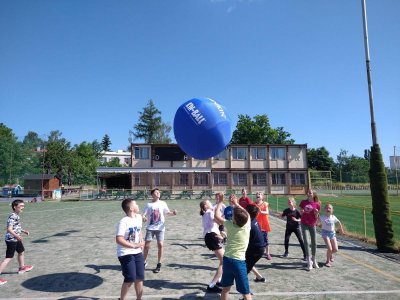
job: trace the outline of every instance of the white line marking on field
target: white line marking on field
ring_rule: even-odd
[[[373,294],[400,294],[400,290],[370,290],[366,291],[321,291],[299,292],[271,292],[255,293],[254,296],[295,296],[318,295],[335,295],[350,294],[354,295]],[[180,294],[179,293],[173,294],[156,294],[152,295],[144,294],[146,299],[159,299],[160,297],[167,298],[173,298],[178,299],[185,296],[192,297],[204,297],[206,294],[199,292],[200,293]],[[71,295],[62,297],[63,298],[73,297],[77,300],[82,299],[117,299],[119,296],[84,296],[80,297]],[[0,298],[0,300],[17,300],[26,299],[45,300],[49,300],[58,299],[61,297],[51,297],[43,298],[45,297],[37,298],[38,297],[30,298],[25,297],[23,298]],[[239,293],[229,293],[232,295],[235,295]]]

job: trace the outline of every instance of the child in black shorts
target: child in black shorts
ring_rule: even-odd
[[[22,229],[20,218],[19,214],[23,211],[25,205],[23,200],[19,199],[15,199],[11,204],[13,212],[9,217],[7,221],[7,231],[5,236],[5,240],[7,247],[6,253],[6,257],[0,264],[0,274],[5,268],[14,256],[15,252],[19,253],[18,254],[18,258],[19,266],[18,274],[22,274],[31,271],[34,266],[24,265],[24,252],[25,250],[22,242],[22,238],[21,233],[29,235],[29,231]],[[0,285],[7,283],[8,281],[0,278]]]

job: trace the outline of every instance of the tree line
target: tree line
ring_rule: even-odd
[[[11,184],[18,182],[27,174],[53,174],[61,179],[64,185],[95,184],[96,178],[95,173],[97,167],[102,166],[117,167],[121,166],[118,157],[106,163],[101,162],[102,151],[111,151],[112,141],[106,133],[101,142],[94,140],[90,142],[85,140],[79,144],[73,145],[63,137],[61,132],[57,130],[51,131],[46,138],[33,131],[29,131],[22,140],[18,140],[13,131],[4,124],[0,122],[0,185]],[[368,183],[369,157],[369,151],[365,151],[364,157],[359,157],[355,155],[349,155],[346,150],[341,150],[335,161],[330,155],[328,150],[323,146],[319,148],[309,148],[307,152],[309,168],[314,170],[331,171],[333,180],[337,182],[356,183]],[[282,127],[271,128],[269,117],[265,114],[252,117],[239,113],[237,125],[232,137],[231,144],[294,144],[295,140],[290,138],[291,134]],[[127,145],[138,140],[148,143],[171,143],[171,126],[162,120],[161,112],[155,105],[152,99],[147,104],[139,114],[138,121],[129,132],[127,139]],[[387,170],[390,183],[392,177],[390,171]],[[127,150],[131,149],[127,146]]]

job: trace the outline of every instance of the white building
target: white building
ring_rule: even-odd
[[[400,169],[400,156],[391,156],[389,157],[390,161],[390,168],[391,170]]]
[[[102,151],[101,154],[100,162],[103,163],[109,162],[110,161],[114,158],[118,158],[121,165],[122,166],[130,166],[131,162],[131,152],[126,151],[122,150],[117,150],[116,152],[112,151]]]

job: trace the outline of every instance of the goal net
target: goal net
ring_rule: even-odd
[[[318,193],[316,194],[325,195],[333,195],[331,171],[323,171],[309,170],[309,173],[310,187]]]

